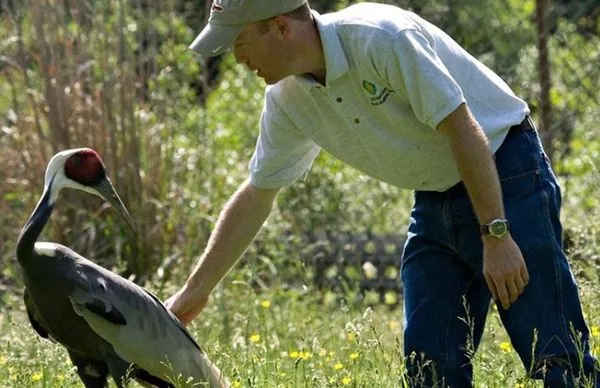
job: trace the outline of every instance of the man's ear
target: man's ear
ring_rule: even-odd
[[[288,39],[291,33],[291,29],[292,27],[290,22],[290,18],[284,15],[277,15],[273,20],[274,25],[272,26],[277,29],[276,30],[284,39]]]

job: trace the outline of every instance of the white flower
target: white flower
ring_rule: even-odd
[[[366,278],[370,280],[376,278],[378,270],[377,269],[371,262],[367,261],[362,266],[363,271]]]

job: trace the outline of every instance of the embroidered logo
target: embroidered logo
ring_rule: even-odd
[[[363,79],[362,85],[363,89],[369,94],[368,98],[372,105],[378,105],[383,104],[394,91],[388,88],[384,87],[379,87],[374,83]]]
[[[371,95],[375,95],[377,91],[377,89],[376,85],[366,80],[363,80],[362,87]]]

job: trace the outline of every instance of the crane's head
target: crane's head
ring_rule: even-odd
[[[80,148],[62,151],[56,154],[50,161],[47,167],[45,177],[45,190],[50,190],[50,203],[54,204],[60,190],[64,187],[81,190],[99,196],[110,203],[118,212],[123,219],[134,229],[134,225],[130,215],[126,208],[117,194],[111,182],[107,176],[103,161],[100,157],[94,150],[87,148]]]

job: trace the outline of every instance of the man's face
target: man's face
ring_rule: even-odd
[[[273,84],[291,74],[291,56],[283,34],[281,30],[273,20],[266,22],[253,23],[246,25],[234,43],[233,48],[233,53],[237,62],[241,64],[245,64],[251,71],[255,71],[258,76],[264,79],[267,84]]]

